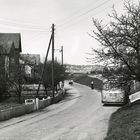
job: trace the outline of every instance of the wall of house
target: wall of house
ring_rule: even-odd
[[[19,70],[19,51],[16,49],[15,48],[13,45],[9,54],[9,73],[10,77],[9,77],[11,81],[13,81],[17,83],[19,79],[19,73],[20,75]]]
[[[5,84],[6,82],[6,78],[5,65],[5,55],[0,55],[0,95],[2,95],[5,90],[6,86]]]
[[[5,55],[0,55],[0,80],[4,80],[3,79],[5,75]]]
[[[7,85],[7,80],[13,81],[17,83],[18,83],[19,77],[19,52],[18,48],[17,51],[14,46],[14,44],[13,44],[10,49],[10,52],[7,51],[5,54],[5,52],[2,54],[0,54],[0,95],[4,94],[2,93],[7,93],[7,90],[12,89],[11,85],[9,89],[8,86],[9,88],[9,82]],[[4,97],[3,95],[2,97]]]

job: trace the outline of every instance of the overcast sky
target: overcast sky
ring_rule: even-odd
[[[92,22],[92,18],[102,19],[107,22],[109,22],[108,14],[111,13],[113,3],[116,9],[120,13],[122,12],[123,8],[122,4],[124,0],[0,0],[0,32],[20,32],[22,36],[22,49],[23,53],[37,53],[42,55],[40,56],[45,56],[48,44],[49,38],[51,34],[51,26],[53,22],[55,25],[55,48],[59,50],[63,44],[64,48],[64,63],[75,64],[91,64],[86,62],[87,52],[91,52],[91,48],[98,47],[98,43],[86,33],[90,33],[94,28]],[[57,51],[54,53],[58,60],[60,59],[60,53]]]

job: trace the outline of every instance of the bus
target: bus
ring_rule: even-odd
[[[103,88],[101,94],[101,99],[103,104],[125,104],[126,102],[125,92],[117,83],[115,79],[113,80],[109,80],[104,82],[103,84]]]

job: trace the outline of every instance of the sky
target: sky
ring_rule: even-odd
[[[51,28],[52,24],[55,24],[55,57],[59,61],[61,61],[61,54],[58,50],[63,46],[64,50],[64,64],[72,64],[87,65],[92,64],[87,62],[88,53],[90,53],[93,48],[98,48],[99,46],[98,42],[87,34],[92,34],[92,32],[95,28],[92,22],[92,17],[100,20],[104,20],[106,23],[110,21],[110,19],[108,16],[112,11],[113,4],[118,13],[123,13],[123,0],[63,0],[0,0],[0,32],[16,32],[21,33],[22,45],[22,53],[40,54],[42,59],[44,58],[46,53],[49,41],[51,34]],[[49,58],[51,58],[51,50],[49,53]]]

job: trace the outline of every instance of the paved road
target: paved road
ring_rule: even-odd
[[[73,83],[75,84],[69,88],[68,93],[65,99],[57,104],[52,105],[38,112],[26,115],[3,122],[0,123],[0,140],[103,140],[106,134],[108,125],[108,120],[112,112],[113,112],[118,108],[116,107],[103,107],[100,100],[100,93],[94,90],[92,90],[88,87]]]

